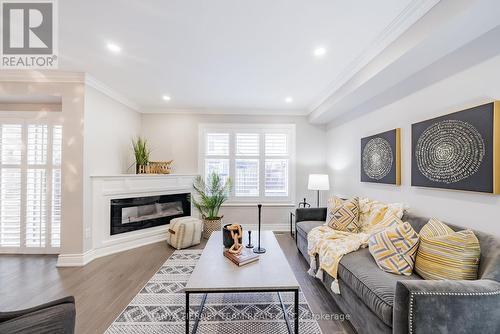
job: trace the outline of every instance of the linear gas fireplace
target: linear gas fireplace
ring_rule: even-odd
[[[169,224],[171,219],[184,216],[190,216],[191,212],[189,193],[177,194],[153,196],[118,199],[111,199],[111,226],[110,233],[113,235],[163,225]]]

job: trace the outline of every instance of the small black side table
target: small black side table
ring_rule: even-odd
[[[295,217],[295,215],[294,211],[291,211],[290,214],[290,233],[292,237],[296,239],[296,228],[294,232],[293,226],[293,222]],[[302,203],[301,201],[298,205],[298,208],[309,208],[310,206],[310,204],[306,202],[306,198],[305,197]]]

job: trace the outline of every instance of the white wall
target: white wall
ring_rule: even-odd
[[[166,114],[142,114],[142,135],[149,140],[152,148],[152,160],[174,160],[174,173],[198,174],[198,124],[203,123],[283,123],[296,124],[296,203],[306,196],[310,203],[316,203],[316,193],[307,190],[307,179],[309,173],[326,173],[326,127],[309,124],[305,116],[256,116],[234,115]],[[257,216],[255,207],[225,207],[223,213],[228,222],[238,222],[246,224],[253,224],[257,222]],[[288,224],[290,208],[275,208],[263,209],[263,223],[268,224]]]
[[[361,195],[385,201],[409,203],[412,212],[420,215],[433,216],[452,223],[500,235],[498,220],[500,216],[500,196],[470,192],[433,189],[429,188],[411,187],[411,124],[424,120],[464,109],[500,98],[500,55],[487,61],[430,86],[388,106],[342,124],[329,124],[327,136],[328,147],[327,162],[332,181],[333,193],[346,196]],[[360,138],[398,127],[402,128],[402,187],[360,182]]]
[[[85,208],[84,213],[85,229],[84,242],[85,250],[91,249],[91,224],[90,220],[91,206],[91,184],[90,175],[110,175],[135,172],[135,166],[128,169],[134,162],[134,158],[131,143],[132,138],[140,134],[141,120],[141,115],[137,112],[111,98],[99,91],[87,85],[85,89],[84,138],[84,188]]]

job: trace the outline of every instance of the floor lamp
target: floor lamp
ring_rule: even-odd
[[[308,185],[308,189],[311,190],[316,190],[317,192],[317,207],[321,206],[320,205],[320,191],[323,190],[329,190],[329,176],[325,174],[310,174],[309,176]]]

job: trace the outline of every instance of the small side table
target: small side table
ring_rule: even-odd
[[[293,227],[293,223],[295,215],[296,214],[292,211],[290,211],[290,233],[293,239],[294,237],[295,239],[295,233]]]

